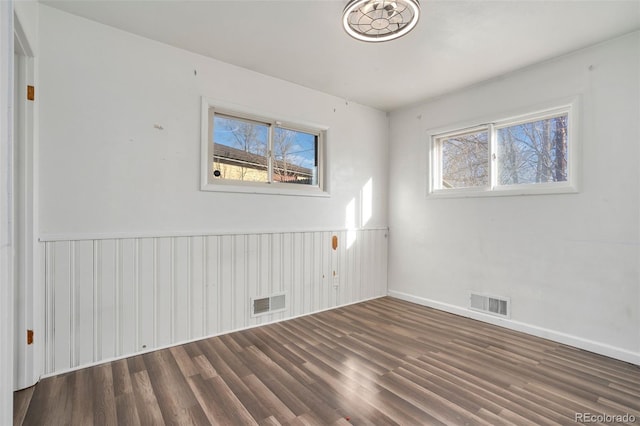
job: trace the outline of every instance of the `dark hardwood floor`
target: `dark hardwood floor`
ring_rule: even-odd
[[[373,424],[427,425],[438,424],[524,425],[529,424],[574,424],[578,412],[591,419],[610,423],[631,419],[616,416],[631,415],[640,425],[640,367],[556,343],[387,297],[137,356],[45,379],[32,388],[15,394],[15,424],[36,425],[146,425],[169,424],[184,425]]]

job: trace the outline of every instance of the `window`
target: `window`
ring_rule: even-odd
[[[485,128],[475,130],[443,137],[438,140],[442,158],[442,170],[440,182],[442,188],[453,188],[480,187],[488,185],[489,181],[489,131]]]
[[[245,112],[232,111],[214,106],[207,100],[203,100],[203,138],[203,176],[202,189],[216,191],[266,193],[290,195],[328,195],[323,190],[323,145],[326,132],[326,128],[276,120]]]
[[[568,192],[576,192],[577,156],[575,145],[575,100],[570,105],[462,129],[443,132],[434,132],[431,137],[430,194],[444,196],[464,196],[505,195]]]

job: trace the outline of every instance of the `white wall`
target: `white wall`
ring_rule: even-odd
[[[391,114],[389,284],[390,294],[554,339],[640,364],[640,275],[639,262],[640,130],[640,35],[636,33],[513,73],[473,87]],[[503,114],[573,95],[582,95],[581,133],[579,141],[582,151],[582,190],[578,194],[449,199],[426,198],[428,130]],[[510,297],[512,304],[512,319],[504,321],[473,313],[467,309],[470,291]]]
[[[370,227],[387,227],[386,201],[388,120],[382,112],[299,86],[252,72],[88,21],[41,5],[39,30],[40,116],[40,226],[43,237],[66,236],[161,233],[335,229],[345,228],[347,206],[353,198],[359,206],[361,189],[371,178],[373,183],[373,215],[366,225]],[[200,192],[200,99],[202,95],[281,117],[328,126],[330,198],[312,198]],[[158,123],[164,130],[153,128]]]
[[[38,50],[38,4],[37,0],[18,0],[14,2],[14,13],[19,22],[27,43],[31,51],[30,53],[35,56]]]
[[[49,374],[147,350],[385,295],[386,291],[387,230],[388,119],[383,112],[126,33],[40,5],[39,20],[39,203],[40,235],[45,251],[45,374]],[[330,198],[200,192],[200,117],[201,95],[278,118],[326,125]],[[285,291],[289,300],[286,312],[252,319],[249,309],[250,298]],[[332,249],[332,236],[338,236],[338,249]]]

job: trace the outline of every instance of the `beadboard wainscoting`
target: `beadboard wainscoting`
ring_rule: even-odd
[[[247,234],[84,239],[45,241],[46,306],[45,375],[55,374],[72,369],[179,343],[280,320],[386,295],[387,289],[387,229],[264,233]],[[285,293],[286,306],[283,311],[256,316],[252,315],[251,299]],[[337,236],[337,249],[332,247]]]

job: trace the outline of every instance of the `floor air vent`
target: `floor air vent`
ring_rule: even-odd
[[[251,298],[251,307],[252,317],[283,311],[286,309],[286,294],[278,294],[267,297],[259,298]]]
[[[471,293],[470,298],[470,309],[502,317],[509,318],[510,316],[510,302],[508,298],[503,298],[492,296]]]

